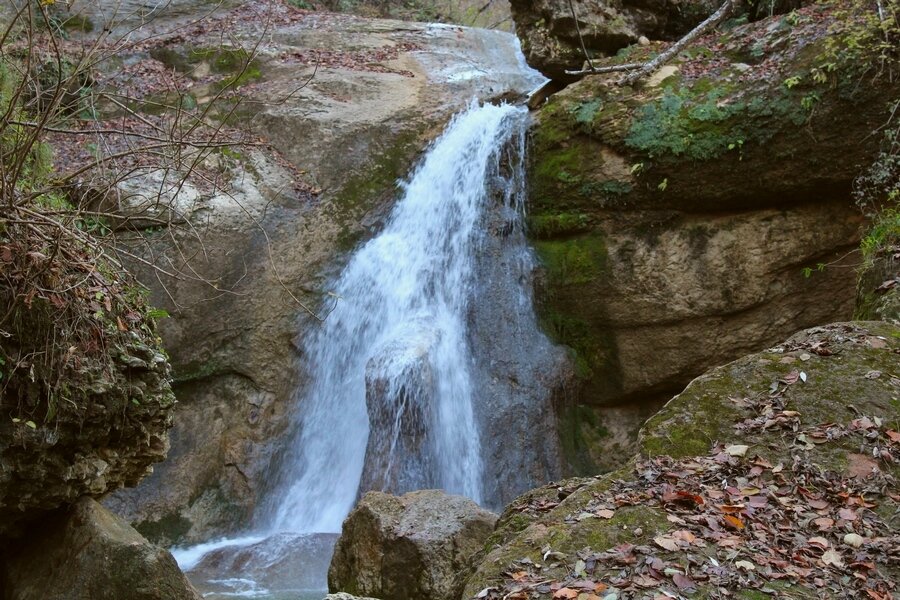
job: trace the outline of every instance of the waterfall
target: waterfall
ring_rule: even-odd
[[[396,493],[435,486],[482,502],[484,473],[479,425],[476,420],[474,370],[468,314],[472,304],[478,253],[485,237],[493,186],[515,186],[519,183],[501,177],[498,166],[506,145],[523,136],[528,112],[521,107],[474,104],[454,118],[411,176],[381,233],[357,250],[334,286],[335,307],[315,334],[304,341],[303,354],[310,383],[297,398],[297,431],[283,468],[283,484],[268,503],[269,528],[274,531],[337,532],[361,490],[380,489]]]
[[[239,538],[216,541],[172,552],[200,590],[217,598],[244,595],[270,598],[273,590],[324,590],[326,568],[343,521],[362,492],[374,489],[397,494],[416,489],[440,488],[497,509],[521,492],[559,475],[560,461],[552,399],[566,384],[568,357],[539,331],[532,304],[532,275],[536,264],[525,235],[525,136],[529,115],[523,107],[474,103],[454,118],[401,188],[403,192],[379,234],[357,249],[331,287],[335,307],[301,344],[304,385],[295,393],[295,421],[272,490],[257,510],[257,527]]]

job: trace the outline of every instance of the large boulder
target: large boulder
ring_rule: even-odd
[[[84,499],[30,529],[28,541],[15,549],[4,548],[1,576],[3,597],[12,600],[199,600],[200,596],[192,587],[169,552],[150,543],[126,523],[90,498]]]
[[[900,329],[884,322],[838,323],[803,331],[778,345],[713,370],[698,378],[642,427],[639,452],[628,465],[606,476],[569,480],[532,491],[507,507],[465,587],[463,598],[576,598],[579,594],[672,596],[697,593],[699,597],[747,597],[776,593],[793,598],[829,596],[888,598],[898,578],[896,526],[890,522],[900,506],[895,492],[900,469],[900,445],[897,364],[900,351]]]
[[[385,600],[406,600],[410,598],[428,598],[432,600],[454,599],[454,578],[467,564],[468,559],[481,548],[493,529],[497,516],[481,508],[470,500],[435,490],[422,490],[397,497],[378,492],[367,493],[345,521],[329,571],[329,590],[376,597]]]
[[[581,389],[560,406],[563,447],[575,473],[592,473],[616,467],[617,460],[631,455],[640,423],[690,380],[712,366],[769,345],[804,327],[852,317],[855,298],[855,269],[862,216],[850,197],[853,180],[879,150],[867,137],[887,119],[891,102],[900,97],[900,82],[888,77],[860,78],[863,67],[845,56],[825,74],[830,31],[843,31],[844,25],[834,14],[815,6],[798,10],[796,18],[773,17],[702,37],[664,70],[634,89],[617,85],[615,76],[592,76],[569,86],[540,109],[531,154],[530,235],[546,271],[538,290],[538,311],[548,333],[571,349],[581,378]],[[642,60],[660,48],[653,45],[609,62]]]

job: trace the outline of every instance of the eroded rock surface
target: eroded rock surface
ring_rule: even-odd
[[[806,330],[767,350],[740,359],[697,378],[642,428],[639,453],[628,465],[606,476],[566,480],[530,492],[507,507],[465,587],[463,598],[499,598],[515,592],[528,599],[549,598],[560,588],[611,593],[720,594],[720,588],[738,595],[763,589],[783,590],[787,597],[807,598],[827,592],[842,595],[882,594],[897,580],[897,563],[888,557],[898,538],[889,522],[899,505],[892,491],[900,474],[897,394],[900,380],[891,373],[897,369],[900,332],[896,326],[877,322],[838,323]],[[857,577],[860,557],[867,562],[865,577]],[[815,581],[807,567],[818,568]]]
[[[428,598],[432,600],[454,599],[454,576],[467,564],[467,560],[480,548],[493,529],[497,516],[478,507],[474,502],[462,497],[449,495],[437,490],[422,490],[397,497],[378,492],[367,493],[346,520],[329,571],[329,590],[380,598],[384,600],[406,600],[410,598]]]
[[[198,600],[202,598],[191,586],[168,551],[150,543],[121,519],[90,498],[84,498],[68,509],[63,510],[31,528],[26,542],[13,551],[3,552],[2,573],[3,597],[12,600]]]

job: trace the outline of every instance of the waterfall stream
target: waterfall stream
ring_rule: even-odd
[[[337,304],[315,335],[309,338],[304,349],[311,385],[298,403],[299,429],[285,472],[290,483],[274,496],[271,529],[301,532],[339,532],[343,520],[355,502],[361,487],[398,493],[436,487],[481,501],[483,475],[479,429],[474,417],[472,369],[466,314],[472,299],[475,258],[482,236],[489,196],[484,180],[513,136],[522,135],[527,114],[524,108],[477,104],[455,117],[412,175],[382,232],[356,251],[334,288]]]
[[[440,488],[497,508],[502,500],[498,486],[513,494],[554,472],[553,443],[507,447],[484,443],[487,426],[501,426],[522,440],[538,427],[552,433],[554,425],[548,399],[555,384],[544,375],[562,360],[536,326],[531,303],[532,256],[524,237],[524,139],[529,117],[526,108],[473,102],[467,110],[455,116],[412,173],[381,232],[356,251],[333,286],[334,308],[301,347],[307,382],[296,394],[296,427],[282,460],[278,484],[257,512],[258,530],[242,538],[217,542],[175,552],[180,564],[208,583],[225,585],[230,594],[266,596],[274,574],[303,589],[323,585],[328,558],[344,519],[361,493],[372,489],[400,493],[416,489]],[[304,572],[285,568],[290,553],[317,557]],[[221,578],[239,563],[240,578]]]

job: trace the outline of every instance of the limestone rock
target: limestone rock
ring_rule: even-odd
[[[103,356],[80,355],[78,369],[63,368],[58,375],[65,383],[47,408],[47,397],[27,374],[6,379],[0,400],[3,417],[0,421],[0,539],[18,536],[28,524],[50,511],[77,501],[83,494],[97,497],[125,486],[134,486],[151,471],[151,466],[165,458],[169,447],[168,432],[172,424],[176,402],[170,386],[171,368],[167,359],[146,332],[128,331],[121,340],[110,341],[110,347]],[[34,342],[42,344],[45,338],[37,338]]]
[[[427,598],[431,600],[457,599],[454,593],[454,576],[466,565],[466,561],[480,548],[493,529],[497,516],[482,509],[466,498],[449,495],[437,490],[423,490],[397,497],[378,492],[367,493],[346,520],[329,571],[329,590],[372,596],[386,600],[406,600],[410,598]]]
[[[385,344],[370,360],[366,368],[366,403],[370,426],[370,433],[366,451],[366,460],[360,487],[361,493],[372,490],[400,494],[413,490],[430,488],[440,484],[434,478],[432,449],[428,441],[433,420],[434,402],[434,381],[429,355],[437,342],[438,333],[433,329],[413,327],[411,331]]]
[[[168,551],[151,544],[120,518],[115,516],[92,499],[84,498],[67,510],[33,527],[25,544],[14,551],[7,547],[2,558],[4,597],[13,600],[199,600],[200,596],[191,586]]]
[[[861,216],[849,197],[853,180],[873,159],[878,146],[862,141],[885,120],[882,98],[900,98],[900,83],[884,77],[868,80],[851,94],[823,88],[813,111],[802,100],[810,92],[790,89],[749,60],[754,48],[764,48],[764,59],[785,74],[801,73],[829,40],[811,24],[784,30],[777,16],[725,31],[715,39],[732,59],[718,64],[703,58],[672,62],[680,71],[656,87],[622,88],[612,78],[590,77],[569,86],[541,109],[531,152],[529,230],[545,270],[538,293],[540,318],[553,338],[572,349],[581,381],[580,390],[560,406],[562,443],[574,473],[589,474],[614,468],[637,448],[634,433],[654,409],[705,369],[769,345],[804,327],[852,317]],[[844,64],[837,78],[852,78],[853,65]]]
[[[340,592],[341,593],[329,594],[322,600],[378,600],[373,598],[367,598],[356,596],[351,595],[346,593]]]
[[[540,578],[549,582],[571,578],[580,557],[610,551],[622,544],[652,545],[654,555],[681,564],[689,550],[681,549],[670,557],[656,541],[690,525],[691,508],[682,509],[674,521],[655,501],[621,506],[597,516],[596,501],[620,480],[637,490],[656,475],[636,461],[666,455],[689,462],[700,457],[708,460],[732,446],[744,473],[757,464],[776,472],[784,489],[830,481],[856,481],[855,488],[873,490],[866,498],[879,515],[892,515],[898,508],[898,500],[889,493],[900,472],[893,428],[900,415],[896,397],[900,379],[887,373],[896,369],[900,329],[885,322],[840,323],[808,329],[771,348],[714,369],[694,380],[641,429],[639,454],[626,466],[605,476],[565,480],[532,491],[513,502],[501,516],[495,532],[485,544],[486,551],[472,561],[476,565],[465,586],[464,599],[471,599],[482,590],[514,584],[511,574],[541,562]],[[819,587],[811,580],[791,581],[797,597],[815,596]],[[875,567],[883,581],[896,580],[897,568],[888,561],[881,561]],[[599,564],[592,577],[609,583],[610,579],[599,572],[609,567],[613,581],[622,564]],[[693,582],[699,595],[722,593],[718,590],[707,590],[703,582]],[[555,552],[554,567],[541,555],[548,546]],[[748,546],[741,546],[742,557],[752,563],[756,558]],[[822,436],[822,428],[837,427],[835,435]],[[883,460],[871,459],[872,447],[882,453]],[[813,523],[807,536],[823,535]],[[891,536],[889,525],[873,535]],[[775,419],[775,424],[766,424],[767,414]],[[832,505],[835,514],[843,504]],[[668,589],[662,581],[657,591]],[[687,484],[679,474],[679,486]],[[754,517],[742,514],[751,523]]]

